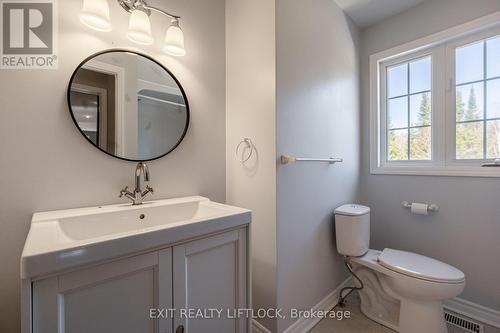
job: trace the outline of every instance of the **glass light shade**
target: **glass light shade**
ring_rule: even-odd
[[[129,23],[129,28],[127,34],[127,38],[132,41],[139,44],[144,45],[148,45],[153,44],[154,40],[151,33],[151,23],[148,16],[144,11],[140,10],[133,10],[130,16]]]
[[[173,56],[185,56],[186,52],[184,45],[184,36],[177,19],[173,19],[171,24],[166,33],[164,51],[166,53]]]
[[[109,6],[107,0],[83,0],[83,6],[82,11],[80,17],[80,21],[85,25],[93,29],[101,31],[111,31],[112,28],[110,20],[110,15]]]

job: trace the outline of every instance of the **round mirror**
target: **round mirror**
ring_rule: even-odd
[[[90,56],[79,65],[72,76],[68,90],[68,101],[71,114],[75,124],[83,136],[96,147],[108,154],[121,159],[132,161],[147,161],[159,158],[171,152],[180,144],[186,133],[189,122],[189,106],[184,90],[176,78],[165,68],[150,57],[135,52],[120,50],[110,50]]]

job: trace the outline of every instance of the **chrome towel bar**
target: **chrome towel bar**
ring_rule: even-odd
[[[344,162],[343,161],[343,159],[339,158],[299,158],[291,156],[285,155],[281,155],[281,164],[288,164],[298,162],[327,162],[331,164]]]

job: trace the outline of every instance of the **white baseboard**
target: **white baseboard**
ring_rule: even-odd
[[[258,320],[253,319],[252,322],[252,333],[271,333],[271,331],[269,330],[257,321]]]
[[[480,322],[500,329],[500,311],[495,310],[460,298],[454,298],[444,302],[444,308]]]
[[[333,291],[312,308],[315,310],[319,310],[328,311],[334,308],[338,303],[339,294],[341,289],[350,284],[352,278],[348,278],[343,282]],[[300,318],[285,330],[283,333],[306,333],[310,331],[322,318]]]

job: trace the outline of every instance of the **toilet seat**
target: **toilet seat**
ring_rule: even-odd
[[[412,277],[432,282],[449,283],[463,283],[465,279],[464,273],[452,266],[437,260],[414,253],[386,248],[380,254],[377,260],[379,264],[392,271]]]

